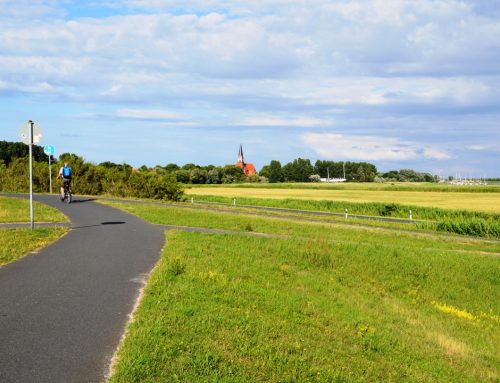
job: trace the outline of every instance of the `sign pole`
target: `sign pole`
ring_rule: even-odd
[[[52,185],[51,168],[51,157],[50,155],[48,160],[49,164],[49,182],[50,194],[52,194]]]
[[[33,199],[33,181],[32,160],[32,155],[33,133],[33,124],[34,124],[32,120],[29,120],[29,162],[30,184],[30,226],[33,231],[34,225],[34,220]]]

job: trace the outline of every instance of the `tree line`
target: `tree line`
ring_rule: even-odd
[[[258,175],[245,176],[243,170],[235,165],[217,166],[213,165],[203,166],[189,163],[182,166],[172,163],[162,166],[158,165],[151,168],[144,165],[137,169],[127,164],[118,164],[108,161],[96,164],[85,161],[82,157],[71,153],[64,153],[59,156],[53,166],[53,185],[59,168],[68,160],[73,171],[73,185],[77,193],[96,195],[103,194],[124,197],[137,197],[174,200],[183,199],[183,184],[224,184],[246,182],[318,182],[322,178],[344,178],[349,182],[399,181],[434,182],[437,178],[427,173],[420,173],[410,169],[378,173],[375,165],[365,162],[341,162],[317,160],[313,165],[309,159],[298,158],[282,166],[280,161],[273,160],[262,168]],[[17,192],[29,190],[28,146],[22,143],[12,143],[0,140],[0,190]],[[34,188],[35,192],[47,192],[49,188],[49,172],[47,164],[49,159],[40,146],[33,145],[33,153],[34,161],[33,168]]]

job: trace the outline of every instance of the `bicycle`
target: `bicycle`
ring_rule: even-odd
[[[61,202],[67,202],[69,205],[72,201],[72,190],[70,185],[69,182],[64,182],[63,186],[61,187],[60,196]]]

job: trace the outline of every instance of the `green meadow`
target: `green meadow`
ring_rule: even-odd
[[[30,220],[29,200],[24,198],[6,197],[0,196],[0,223],[10,223],[29,222]],[[67,217],[56,209],[52,208],[47,205],[33,201],[35,222],[68,222]]]
[[[224,229],[228,233],[212,234],[169,231],[163,256],[151,275],[143,296],[117,354],[111,382],[372,382],[376,381],[391,382],[494,382],[500,380],[500,289],[500,242],[454,236],[445,237],[427,233],[407,232],[330,223],[296,221],[291,217],[277,218],[199,210],[182,209],[178,207],[105,202],[158,224]]]

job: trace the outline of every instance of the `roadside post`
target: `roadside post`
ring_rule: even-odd
[[[345,219],[349,218],[348,217],[348,210],[349,209],[345,208]]]
[[[412,210],[409,210],[409,215],[411,221],[412,219]]]
[[[19,130],[21,142],[26,143],[29,147],[29,164],[30,204],[30,228],[33,229],[34,227],[34,220],[33,197],[33,175],[32,152],[32,147],[33,143],[37,143],[41,141],[42,135],[41,129],[39,125],[34,123],[31,119],[28,122],[23,124]]]
[[[55,150],[53,146],[51,145],[45,145],[44,148],[44,153],[49,157],[48,161],[49,165],[49,182],[50,194],[52,194],[52,184],[51,165],[51,159],[54,154]]]

